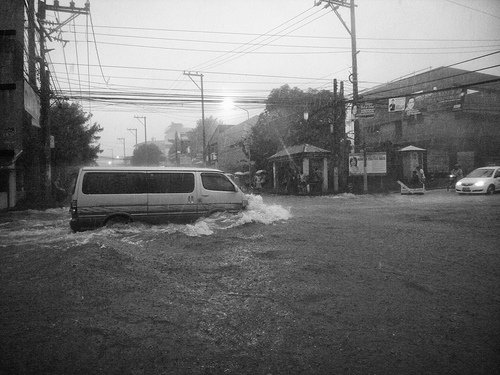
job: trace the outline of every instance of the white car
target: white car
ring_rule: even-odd
[[[455,188],[456,192],[460,194],[492,194],[496,191],[500,191],[500,166],[488,166],[476,169],[470,173],[464,178],[457,182]]]

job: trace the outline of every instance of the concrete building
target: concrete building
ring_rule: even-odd
[[[6,209],[14,207],[26,194],[36,196],[42,189],[43,179],[41,174],[46,173],[50,174],[43,162],[44,158],[44,132],[40,125],[40,83],[37,77],[38,64],[35,53],[34,0],[20,1],[6,0],[0,2],[0,182],[0,209]]]
[[[367,151],[387,151],[387,181],[393,182],[411,175],[411,170],[403,169],[402,156],[399,150],[409,145],[425,149],[422,159],[425,171],[432,177],[444,177],[455,163],[460,163],[466,174],[476,167],[492,164],[500,164],[500,77],[481,73],[445,67],[441,67],[377,87],[363,93],[356,112],[360,127],[361,139],[357,140],[358,145],[365,145]]]
[[[250,166],[249,154],[242,151],[246,145],[248,150],[248,138],[251,128],[257,123],[259,116],[257,115],[237,125],[219,125],[209,140],[208,145],[210,160],[210,165],[229,173],[233,173],[239,171],[248,171]]]

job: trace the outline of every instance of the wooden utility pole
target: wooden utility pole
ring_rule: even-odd
[[[138,140],[137,135],[137,128],[128,128],[127,130],[134,134],[135,136],[135,147],[137,147]]]
[[[203,74],[196,72],[192,72],[184,71],[184,73],[183,74],[188,76],[192,81],[201,91],[202,116],[202,127],[203,149],[203,166],[206,166],[206,139],[205,124],[204,103],[204,99],[203,78]],[[201,82],[201,86],[200,86],[193,80],[191,76],[196,76],[200,77]]]
[[[146,120],[146,116],[134,116],[134,118],[138,119],[141,124],[143,124],[144,128],[144,137],[145,141],[144,143],[145,147],[146,159],[146,164],[148,164],[149,160],[149,152],[147,146],[147,129]],[[141,118],[144,121],[142,122],[141,122]]]
[[[50,51],[46,49],[46,38],[52,41],[51,34],[58,31],[69,22],[81,14],[88,15],[90,12],[90,3],[87,1],[84,8],[76,8],[72,0],[69,7],[59,5],[59,1],[55,0],[53,5],[48,5],[45,1],[39,0],[37,17],[39,26],[40,43],[40,123],[43,134],[43,172],[43,193],[44,197],[48,202],[51,198],[51,188],[52,184],[51,167],[51,128],[49,112],[50,108],[50,72],[46,60],[46,53]],[[46,28],[46,11],[52,11],[71,14],[67,20],[54,27]]]
[[[349,77],[349,79],[353,86],[353,91],[352,108],[357,107],[359,98],[358,95],[358,80],[357,57],[356,35],[355,16],[355,8],[356,6],[354,0],[318,0],[314,2],[316,6],[326,2],[326,7],[330,7],[334,12],[351,37],[352,72]],[[354,135],[355,147],[359,150],[360,145],[362,144],[361,139],[361,133],[359,127],[359,122],[355,117],[354,122]],[[350,8],[350,28],[346,23],[338,11],[339,7]],[[365,194],[368,190],[367,177],[366,168],[363,175],[364,189]],[[366,165],[366,157],[365,159],[365,167]]]

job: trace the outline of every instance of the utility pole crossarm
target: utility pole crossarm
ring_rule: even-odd
[[[203,77],[203,74],[202,74],[198,72],[193,72],[185,71],[184,70],[183,75],[187,75],[194,84],[201,90],[201,87],[195,82],[191,76],[196,76]]]

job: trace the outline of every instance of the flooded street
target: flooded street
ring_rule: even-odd
[[[49,374],[206,374],[379,373],[390,374],[413,373],[495,373],[500,367],[499,347],[500,277],[499,228],[500,196],[461,196],[443,191],[432,191],[423,196],[379,195],[361,196],[349,195],[314,197],[278,196],[251,196],[249,209],[238,214],[218,214],[189,225],[149,225],[137,223],[72,234],[67,209],[3,213],[0,218],[0,325],[1,346],[0,373]]]

